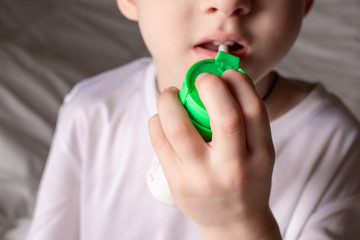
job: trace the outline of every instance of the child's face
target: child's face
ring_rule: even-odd
[[[299,32],[303,17],[310,8],[312,0],[185,0],[118,0],[121,11],[130,19],[138,21],[142,35],[156,65],[160,88],[171,86],[181,87],[187,70],[196,61],[207,58],[215,58],[217,51],[213,41],[225,42],[230,40],[235,46],[230,47],[231,53],[240,57],[241,61],[241,66],[252,78],[256,83],[267,74],[286,54],[293,44]]]

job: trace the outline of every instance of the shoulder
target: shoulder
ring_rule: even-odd
[[[271,126],[273,137],[276,142],[284,142],[303,145],[313,149],[334,150],[340,150],[342,147],[344,151],[355,146],[353,144],[359,144],[360,132],[360,126],[358,121],[338,97],[328,91],[320,84],[316,84],[307,95],[307,96],[285,113],[278,118],[271,122]]]
[[[337,152],[334,152],[334,154],[345,159],[347,154],[350,152],[357,152],[355,161],[359,163],[360,153],[360,148],[358,147],[360,143],[360,126],[359,122],[341,100],[335,95],[328,92],[322,85],[318,85],[314,91],[312,98],[313,98],[313,106],[312,110],[309,114],[309,120],[314,121],[314,126],[309,130],[313,132],[313,135],[319,135],[314,139],[321,139],[326,143],[327,149],[336,149]],[[308,104],[312,104],[310,100]]]
[[[75,122],[84,124],[92,119],[96,121],[102,120],[107,121],[116,115],[113,114],[119,114],[126,109],[130,109],[139,97],[143,97],[145,94],[145,88],[149,86],[149,82],[146,86],[145,82],[154,81],[154,67],[150,58],[141,58],[122,66],[105,72],[90,78],[86,79],[75,85],[71,91],[66,96],[59,112],[58,121],[63,123],[70,124]]]
[[[285,109],[272,121],[273,125],[278,125],[280,124],[300,127],[296,124],[303,124],[307,126],[307,128],[318,128],[323,126],[329,129],[331,125],[333,130],[339,130],[343,131],[345,130],[358,131],[359,127],[359,122],[339,98],[335,95],[327,91],[325,87],[319,83],[315,84],[305,83],[306,82],[297,81],[294,83],[288,84],[289,86],[284,87],[285,97],[278,98],[276,105],[281,107],[281,109]],[[289,89],[294,89],[296,90],[289,91]]]
[[[75,85],[69,93],[65,96],[64,101],[61,107],[61,111],[71,114],[78,112],[87,112],[92,111],[99,106],[103,106],[108,107],[115,104],[120,103],[125,99],[130,97],[130,93],[132,93],[140,90],[146,80],[148,70],[153,66],[150,58],[140,58],[127,64],[107,71],[84,80]]]
[[[146,111],[149,105],[143,105],[146,100],[145,96],[150,95],[151,89],[149,89],[150,83],[155,81],[154,66],[150,58],[141,58],[125,65],[105,72],[82,81],[73,87],[69,94],[65,97],[64,102],[60,108],[57,121],[57,128],[68,134],[76,134],[80,136],[94,132],[104,128],[111,128],[112,124],[120,120],[125,112],[134,112],[139,106],[143,106]],[[76,131],[67,131],[64,129],[76,129]]]
[[[87,105],[91,102],[102,100],[118,91],[125,90],[129,90],[127,89],[137,87],[140,85],[147,68],[151,63],[150,58],[140,58],[120,67],[112,69],[107,71],[84,80],[75,85],[72,89],[66,96],[64,100],[64,104],[80,104],[84,101]]]
[[[324,229],[328,229],[330,222],[345,222],[352,213],[358,219],[359,207],[353,208],[358,202],[360,190],[358,170],[360,166],[360,128],[357,120],[338,97],[329,92],[321,84],[316,84],[312,89],[303,99],[284,114],[271,123],[272,134],[276,151],[276,159],[274,169],[272,192],[276,198],[285,198],[287,202],[296,201],[296,208],[287,227],[288,234],[299,234],[300,229],[304,235],[312,234],[315,229],[319,233]],[[348,231],[358,231],[354,224],[345,224]],[[283,213],[283,206],[278,205],[278,212]],[[331,231],[339,230],[335,228]]]
[[[343,159],[347,152],[355,150],[360,141],[360,125],[358,121],[338,97],[329,92],[320,84],[316,84],[307,96],[300,102],[280,117],[272,122],[271,125],[274,138],[279,142],[285,142],[301,146],[306,146],[307,150],[321,151],[333,154],[335,158]]]
[[[309,116],[323,125],[333,125],[334,128],[344,131],[359,132],[359,122],[341,100],[335,95],[327,91],[322,85],[318,84],[310,94],[310,96],[304,100],[304,105],[310,109]]]

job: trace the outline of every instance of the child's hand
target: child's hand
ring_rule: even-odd
[[[174,88],[166,89],[157,100],[158,114],[149,121],[149,129],[152,142],[166,176],[174,199],[178,207],[189,217],[195,221],[204,239],[223,239],[241,236],[245,239],[276,239],[280,238],[277,225],[268,206],[274,157],[274,152],[266,109],[251,83],[243,74],[235,70],[228,70],[223,74],[222,78],[208,73],[199,75],[196,85],[201,98],[209,114],[213,136],[212,141],[207,143],[202,139],[190,120],[178,97],[178,90]]]

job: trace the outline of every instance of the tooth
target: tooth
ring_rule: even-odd
[[[233,41],[227,41],[223,43],[228,46],[232,46],[236,43]]]
[[[219,41],[213,41],[213,44],[217,46],[221,45],[223,43]]]

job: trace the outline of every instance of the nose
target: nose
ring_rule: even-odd
[[[221,13],[226,16],[235,16],[244,15],[248,14],[251,10],[252,6],[251,0],[206,0],[210,3],[208,3],[207,12],[210,13]]]

